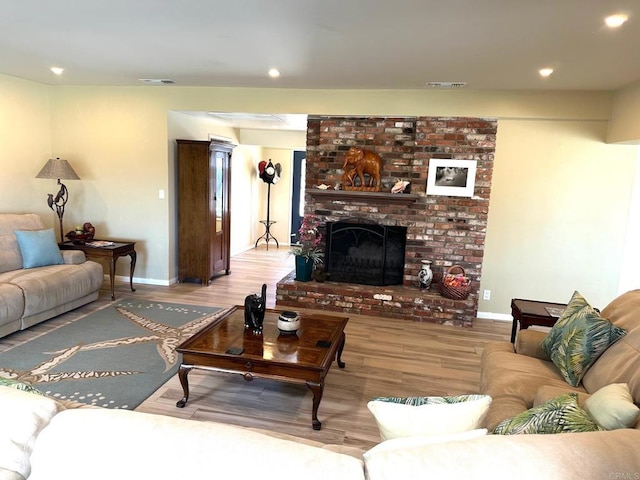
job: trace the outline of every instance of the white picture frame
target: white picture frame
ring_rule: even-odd
[[[477,160],[430,159],[429,163],[426,194],[429,195],[469,197],[474,195]]]

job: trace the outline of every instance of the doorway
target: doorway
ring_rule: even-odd
[[[304,214],[305,181],[306,179],[306,151],[293,151],[292,191],[291,212],[291,223],[290,236],[292,244],[297,242],[298,238],[298,232],[300,228]]]

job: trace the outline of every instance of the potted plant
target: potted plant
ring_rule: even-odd
[[[312,276],[313,266],[321,263],[324,255],[320,247],[322,236],[318,230],[319,223],[317,219],[314,215],[306,215],[303,219],[301,226],[298,232],[298,242],[292,245],[290,251],[295,257],[296,273],[295,280],[300,281],[310,281]]]

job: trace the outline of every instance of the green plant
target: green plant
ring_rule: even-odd
[[[318,229],[319,223],[317,218],[313,215],[306,215],[303,219],[301,226],[298,232],[298,243],[291,245],[290,253],[296,256],[301,256],[313,261],[314,265],[316,265],[322,262],[324,255],[320,246],[322,236]]]

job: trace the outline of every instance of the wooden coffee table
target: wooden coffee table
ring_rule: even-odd
[[[185,406],[189,397],[188,373],[193,369],[239,374],[247,381],[261,378],[306,385],[313,392],[312,429],[321,430],[321,423],[316,416],[323,395],[324,379],[335,358],[340,368],[346,367],[341,358],[345,342],[344,329],[349,319],[345,317],[336,317],[313,313],[302,313],[300,328],[295,336],[281,335],[277,327],[277,319],[280,311],[267,309],[261,335],[244,328],[244,308],[236,305],[225,315],[178,346],[176,350],[182,354],[182,362],[179,368],[179,377],[185,396],[175,405],[181,408]]]

